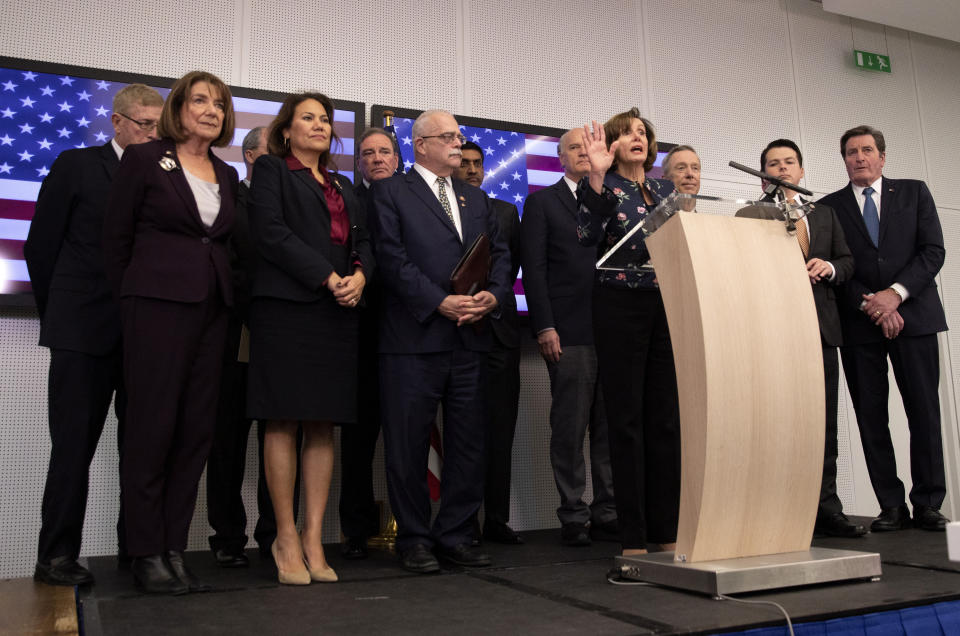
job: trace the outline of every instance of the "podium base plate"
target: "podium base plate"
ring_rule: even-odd
[[[878,580],[881,575],[880,555],[876,553],[820,548],[811,548],[805,551],[691,563],[674,562],[674,552],[664,552],[633,556],[619,556],[614,559],[624,578],[702,593],[716,597],[720,595],[858,579]]]

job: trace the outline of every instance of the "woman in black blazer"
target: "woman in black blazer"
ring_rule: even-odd
[[[124,370],[128,401],[121,470],[121,488],[125,513],[128,552],[134,558],[132,568],[136,586],[147,593],[182,593],[207,589],[182,562],[200,479],[210,446],[214,425],[226,324],[226,306],[232,305],[232,286],[227,241],[234,219],[234,203],[238,186],[237,171],[213,155],[211,146],[228,146],[233,137],[234,119],[230,90],[212,74],[196,71],[176,81],[164,106],[158,128],[159,140],[127,147],[115,176],[104,224],[104,250],[108,277],[121,300]]]
[[[253,282],[250,322],[251,339],[247,415],[267,423],[264,444],[264,467],[277,521],[277,537],[272,549],[281,584],[308,584],[312,581],[334,582],[338,575],[326,564],[321,537],[334,460],[333,425],[356,422],[357,307],[374,261],[365,228],[365,213],[347,180],[330,171],[332,142],[341,143],[333,128],[334,105],[327,97],[314,92],[288,96],[271,126],[268,141],[269,154],[257,159],[250,191],[249,224],[260,256]],[[302,536],[297,533],[292,506],[295,477],[297,472],[296,433],[299,424],[303,430],[302,466],[305,513]]]

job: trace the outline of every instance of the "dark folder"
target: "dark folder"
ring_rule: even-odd
[[[490,264],[490,249],[489,240],[486,233],[480,233],[462,256],[451,274],[452,289],[455,294],[468,295],[473,295],[486,288],[487,284]]]

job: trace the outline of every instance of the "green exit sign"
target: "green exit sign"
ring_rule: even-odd
[[[857,67],[869,70],[880,71],[890,73],[891,69],[890,60],[889,56],[857,50],[854,50],[854,60]]]

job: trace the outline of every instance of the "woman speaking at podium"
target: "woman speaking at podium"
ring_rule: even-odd
[[[608,422],[612,471],[623,555],[640,554],[651,550],[671,550],[675,547],[679,502],[680,466],[680,433],[676,377],[670,337],[663,302],[653,270],[641,267],[650,259],[640,231],[618,249],[621,268],[597,270],[593,294],[593,319],[598,366]],[[601,127],[595,121],[583,127],[591,169],[578,186],[578,234],[581,244],[598,245],[598,259],[614,246],[675,189],[670,181],[646,178],[658,155],[653,125],[634,108],[614,116]]]

